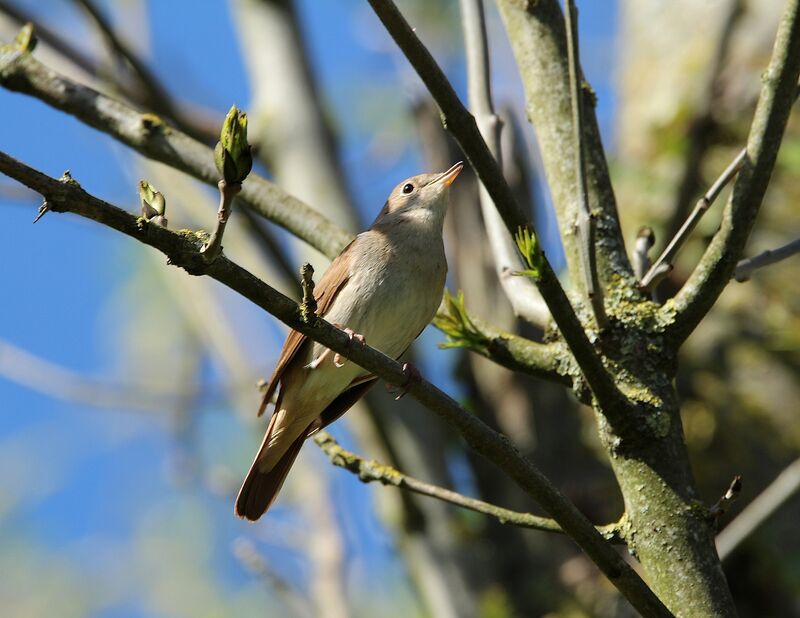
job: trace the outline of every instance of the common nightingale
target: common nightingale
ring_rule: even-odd
[[[352,341],[366,342],[393,358],[401,356],[432,319],[441,301],[447,269],[442,236],[443,223],[449,200],[449,187],[464,166],[458,163],[444,173],[417,175],[397,185],[370,228],[356,237],[329,266],[314,290],[319,315],[348,332]],[[296,331],[290,330],[260,406],[261,415],[277,390],[275,408],[262,443],[237,498],[235,511],[241,517],[256,521],[273,503],[304,441],[311,435],[340,417],[373,385],[377,377],[353,363],[346,362],[326,348]]]

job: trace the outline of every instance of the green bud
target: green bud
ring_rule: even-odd
[[[512,274],[519,276],[525,276],[537,280],[540,278],[542,269],[544,265],[544,255],[540,249],[537,237],[527,228],[520,227],[515,236],[516,245],[526,264],[527,269],[522,271],[516,271]]]
[[[35,48],[38,40],[34,32],[34,28],[32,23],[29,22],[24,25],[15,38],[15,43],[19,50],[25,52],[32,52]]]
[[[225,119],[220,134],[220,140],[217,144],[214,151],[216,167],[226,183],[241,184],[250,172],[252,167],[252,158],[250,146],[247,142],[247,114],[232,106]]]
[[[155,220],[155,222],[165,227],[166,225],[165,210],[166,206],[165,199],[162,193],[158,192],[146,179],[139,182],[139,194],[141,202],[143,218],[148,221]]]

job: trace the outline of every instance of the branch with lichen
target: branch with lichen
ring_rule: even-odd
[[[770,63],[763,77],[763,83],[751,128],[743,164],[734,183],[733,190],[724,210],[720,227],[691,276],[666,310],[676,316],[667,333],[677,343],[682,342],[697,326],[714,304],[733,275],[758,213],[772,173],[788,119],[797,91],[798,77],[800,73],[800,3],[796,0],[788,0],[779,27]]]
[[[177,232],[158,226],[139,227],[136,217],[87,193],[75,181],[63,182],[52,178],[0,152],[0,171],[24,184],[44,196],[53,212],[70,212],[95,221],[125,234],[164,253],[169,263],[180,267],[194,275],[206,275],[222,283],[298,331],[395,386],[400,387],[455,428],[474,451],[493,463],[533,498],[587,554],[633,604],[645,614],[657,616],[670,616],[669,612],[636,573],[575,506],[560,493],[531,461],[520,454],[506,437],[496,432],[442,391],[423,378],[410,382],[401,364],[370,346],[352,346],[349,335],[322,319],[304,322],[298,305],[223,255],[209,263],[200,252],[203,241],[195,232],[184,230]]]
[[[465,308],[463,292],[459,291],[455,297],[446,289],[442,304],[432,324],[445,334],[449,340],[439,346],[443,348],[464,348],[475,352],[513,371],[529,374],[547,380],[570,385],[572,380],[566,370],[574,362],[563,344],[555,343],[542,344],[511,333],[504,332],[484,323],[470,315]]]
[[[366,459],[340,446],[332,436],[323,430],[314,435],[314,441],[325,454],[333,465],[344,469],[356,475],[362,483],[378,482],[384,485],[397,487],[421,495],[433,498],[476,512],[492,517],[504,524],[550,532],[564,533],[561,527],[552,519],[511,510],[434,485],[409,476],[393,467],[371,459]],[[618,524],[610,524],[596,527],[601,535],[609,541],[617,543],[623,543]]]
[[[69,79],[39,62],[32,54],[33,45],[16,41],[0,48],[0,84],[7,89],[33,96],[126,144],[144,156],[171,166],[213,186],[217,186],[220,177],[216,167],[212,150],[179,130],[168,126],[155,114],[142,114],[125,104]],[[263,217],[284,228],[331,258],[336,256],[353,237],[300,200],[288,194],[276,185],[253,172],[237,198]]]

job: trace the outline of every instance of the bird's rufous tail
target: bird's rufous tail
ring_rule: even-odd
[[[238,516],[254,521],[260,518],[269,508],[276,498],[308,434],[310,427],[301,433],[288,447],[275,463],[265,469],[260,468],[267,449],[283,448],[279,443],[270,445],[273,429],[279,414],[275,413],[272,417],[264,439],[257,455],[246,477],[240,490],[236,501],[235,512]]]

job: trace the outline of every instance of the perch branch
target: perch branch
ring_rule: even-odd
[[[473,450],[496,465],[534,499],[588,555],[609,579],[642,614],[656,616],[671,616],[669,612],[636,573],[575,506],[560,493],[531,461],[520,454],[507,438],[496,432],[446,394],[422,378],[409,382],[401,364],[370,346],[351,346],[349,335],[321,319],[304,322],[297,304],[222,255],[208,264],[199,252],[202,242],[193,231],[176,232],[157,226],[139,227],[136,217],[87,193],[74,181],[61,181],[51,178],[0,152],[0,171],[21,182],[47,199],[53,212],[70,212],[99,222],[163,252],[171,263],[194,275],[206,275],[222,283],[293,328],[350,360],[393,385],[403,389],[454,427]]]

